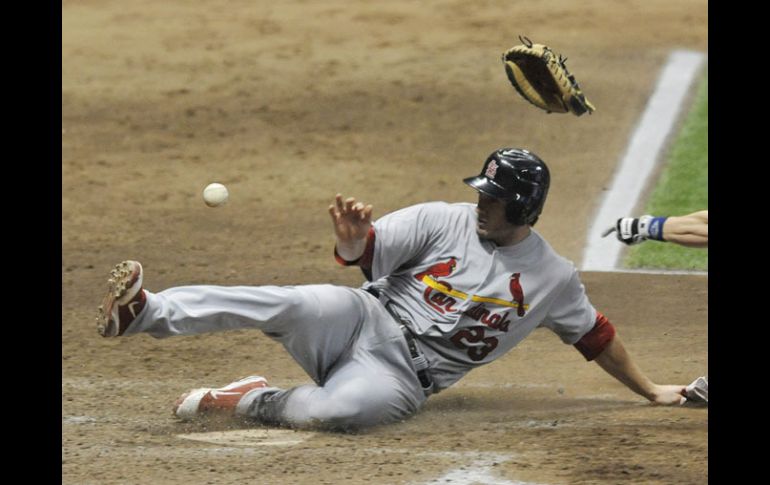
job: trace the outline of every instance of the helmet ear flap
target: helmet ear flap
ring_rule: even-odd
[[[512,202],[508,202],[505,208],[505,212],[506,220],[510,223],[516,225],[526,225],[527,223],[525,220],[524,207],[520,204],[515,201],[510,201]]]
[[[533,217],[530,214],[529,221],[527,215],[529,211],[527,207],[516,201],[512,201],[507,203],[505,210],[505,216],[507,221],[512,224],[521,226],[524,225],[529,225],[534,226],[539,218],[539,213]]]

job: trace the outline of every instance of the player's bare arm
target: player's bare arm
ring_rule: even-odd
[[[348,261],[355,261],[363,255],[366,245],[366,238],[372,225],[372,205],[358,202],[352,197],[345,199],[338,193],[335,197],[334,203],[329,206],[328,210],[334,226],[336,241],[336,249],[339,256]]]
[[[639,368],[631,358],[617,333],[612,340],[595,360],[601,368],[624,384],[634,392],[643,396],[655,404],[668,405],[680,404],[685,392],[686,385],[659,385],[652,382]]]
[[[663,237],[665,241],[675,243],[683,246],[697,248],[708,248],[708,211],[704,210],[681,216],[673,216],[667,218],[663,227]]]
[[[704,210],[681,216],[657,217],[650,215],[644,215],[637,218],[631,217],[619,218],[614,225],[610,227],[601,234],[604,238],[615,231],[618,240],[628,245],[638,244],[647,240],[654,240],[674,243],[685,247],[702,248],[708,248],[708,211]]]

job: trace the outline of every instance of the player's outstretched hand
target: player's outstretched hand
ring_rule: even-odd
[[[339,244],[354,243],[365,239],[372,224],[371,220],[373,207],[372,205],[366,205],[360,202],[356,202],[355,198],[351,197],[344,200],[342,194],[336,194],[334,203],[329,206],[328,210],[333,222],[335,233]]]
[[[677,405],[681,403],[684,396],[686,396],[686,386],[682,385],[656,385],[653,396],[650,400],[655,404],[660,405]]]

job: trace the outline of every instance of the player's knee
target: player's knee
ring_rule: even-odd
[[[344,431],[355,431],[373,425],[368,416],[369,412],[360,403],[338,402],[325,406],[313,415],[313,420],[319,427],[328,429]]]
[[[348,431],[353,431],[376,425],[396,421],[398,413],[391,400],[381,396],[375,396],[376,393],[358,392],[354,393],[348,392],[337,392],[330,395],[328,399],[318,403],[311,411],[312,419],[321,427],[329,429]]]
[[[286,287],[287,296],[285,300],[285,315],[298,320],[318,318],[326,305],[333,305],[336,309],[339,305],[343,305],[341,296],[337,293],[341,290],[331,285],[305,285],[296,287]]]

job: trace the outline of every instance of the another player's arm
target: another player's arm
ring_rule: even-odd
[[[656,217],[649,215],[644,215],[638,218],[626,217],[618,219],[614,225],[603,232],[602,238],[616,231],[617,240],[629,245],[637,244],[649,240],[654,240],[674,243],[683,246],[697,248],[708,248],[708,210],[703,210],[682,216]]]
[[[370,266],[374,240],[372,220],[373,205],[357,202],[352,196],[344,200],[341,194],[336,194],[334,203],[329,206],[328,211],[331,217],[334,228],[336,240],[335,245],[335,257],[340,264],[347,265],[360,265],[368,279],[367,271]]]
[[[667,405],[679,404],[684,394],[686,385],[658,385],[651,381],[633,361],[611,323],[601,313],[597,312],[597,317],[593,329],[583,336],[575,345],[587,360],[594,360],[601,368],[627,386],[629,389],[655,403]]]
[[[684,246],[698,248],[708,248],[708,211],[704,210],[683,216],[676,216],[668,217],[663,225],[662,236],[665,241],[675,243]]]

